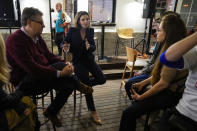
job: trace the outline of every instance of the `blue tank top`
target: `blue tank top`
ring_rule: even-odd
[[[59,33],[64,32],[64,28],[59,26],[59,24],[63,24],[63,20],[61,18],[62,11],[58,12],[58,15],[56,21],[56,32]]]

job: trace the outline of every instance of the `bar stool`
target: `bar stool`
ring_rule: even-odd
[[[118,51],[120,46],[121,40],[129,40],[130,38],[131,42],[131,48],[134,48],[134,41],[133,32],[134,32],[133,28],[118,28],[117,31],[117,37],[118,35],[117,39],[115,52],[115,56],[118,56],[119,55],[119,51]],[[123,47],[125,47],[124,45]]]

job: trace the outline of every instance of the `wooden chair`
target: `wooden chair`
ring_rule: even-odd
[[[125,80],[124,82],[125,76],[127,69],[128,68],[130,73],[129,78],[131,78],[132,77],[134,72],[133,72],[136,59],[137,55],[137,51],[133,49],[126,46],[126,50],[127,58],[124,69],[121,82],[120,88],[125,85]]]
[[[115,56],[118,56],[119,55],[119,51],[121,40],[129,40],[130,38],[131,42],[131,48],[134,48],[134,41],[133,32],[134,32],[133,28],[118,28],[117,31],[117,37],[118,35],[117,39],[115,52]],[[124,48],[124,45],[123,46]]]
[[[44,106],[45,99],[44,101],[44,99],[49,93],[50,97],[50,101],[52,102],[54,98],[53,93],[53,89],[52,89],[48,91],[39,95],[35,94],[34,94],[30,97],[32,98],[34,103],[36,104],[37,108],[38,109],[42,109],[43,110],[47,108]],[[38,101],[37,103],[38,99],[41,99],[42,103],[42,106],[38,107],[37,104],[38,106]],[[42,123],[37,123],[41,125],[40,126],[44,125],[45,124],[49,121],[49,119],[47,120]],[[56,128],[54,124],[52,123],[53,130],[56,131]],[[36,118],[38,122],[38,113],[36,116],[37,118]]]

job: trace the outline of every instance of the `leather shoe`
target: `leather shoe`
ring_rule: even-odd
[[[93,88],[81,82],[80,81],[80,85],[77,90],[81,92],[82,93],[87,94],[89,94],[93,93]]]
[[[43,113],[43,115],[49,119],[56,127],[61,127],[62,125],[62,123],[60,119],[58,119],[56,115],[50,114],[48,110],[46,109]]]
[[[102,125],[102,122],[97,112],[95,111],[91,111],[90,115],[95,123],[99,125]]]

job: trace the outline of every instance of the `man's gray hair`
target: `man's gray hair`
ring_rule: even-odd
[[[22,13],[21,20],[21,24],[22,26],[26,26],[27,25],[27,21],[28,19],[35,20],[37,19],[37,16],[42,16],[43,14],[41,11],[36,8],[32,7],[28,7],[24,8]]]

